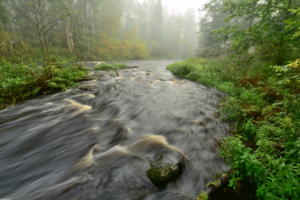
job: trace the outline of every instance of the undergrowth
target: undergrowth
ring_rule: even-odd
[[[4,60],[0,61],[0,109],[3,109],[4,107],[11,106],[18,102],[31,97],[34,97],[40,94],[44,94],[56,91],[66,90],[66,89],[76,85],[75,80],[79,77],[85,76],[86,72],[85,68],[79,64],[77,65],[67,64],[56,66],[42,67],[38,65],[34,64],[25,65],[21,63],[17,65]]]
[[[172,64],[167,67],[174,75],[192,80],[218,89],[228,94],[228,97],[222,101],[218,113],[222,116],[224,120],[234,121],[236,123],[233,137],[222,138],[219,146],[220,154],[225,160],[227,164],[232,166],[235,170],[229,185],[235,188],[238,194],[242,184],[246,181],[251,184],[257,189],[255,198],[269,200],[300,199],[300,123],[300,90],[299,86],[300,76],[299,59],[284,66],[279,66],[269,67],[273,63],[262,62],[254,59],[246,62],[236,61],[228,59],[210,59],[192,58],[184,61]]]
[[[95,70],[115,70],[122,69],[126,69],[128,68],[126,64],[120,63],[104,63],[100,64],[94,67]]]

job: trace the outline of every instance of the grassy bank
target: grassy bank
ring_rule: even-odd
[[[256,197],[251,197],[254,199],[300,199],[300,193],[299,187],[300,183],[300,90],[299,84],[300,76],[299,60],[282,67],[277,66],[271,67],[272,63],[257,61],[236,61],[228,59],[210,59],[192,58],[184,61],[172,64],[167,67],[174,75],[201,83],[221,90],[229,95],[226,99],[222,101],[221,106],[218,112],[224,119],[235,122],[235,128],[233,136],[226,138],[222,138],[219,146],[220,152],[220,156],[224,157],[226,163],[235,169],[230,184],[239,192],[248,188],[250,183],[252,188],[256,188]],[[248,183],[248,186],[242,184]]]
[[[76,65],[64,63],[60,63],[59,65],[46,67],[42,67],[35,64],[30,64],[26,65],[20,64],[16,65],[6,61],[0,61],[0,109],[10,106],[25,99],[37,96],[37,95],[44,94],[56,91],[61,91],[76,85],[75,79],[86,75],[86,71],[82,65]]]

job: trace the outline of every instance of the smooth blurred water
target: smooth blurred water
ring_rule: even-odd
[[[91,70],[91,75],[99,77],[94,80],[80,83],[84,86],[89,85],[89,91],[81,90],[76,88],[57,94],[27,101],[12,108],[0,112],[0,199],[56,199],[89,200],[93,199],[110,200],[147,200],[164,199],[181,200],[194,199],[206,186],[216,172],[223,172],[229,169],[218,156],[218,150],[213,138],[219,138],[221,132],[228,133],[230,126],[213,116],[224,94],[218,91],[193,82],[174,77],[165,67],[175,61],[126,61],[127,66],[139,66],[135,69],[118,70],[118,73],[112,72],[92,71],[97,62],[89,62],[85,63]],[[150,181],[146,173],[153,161],[161,166],[174,165],[180,162],[184,165],[183,173],[177,181],[169,184],[165,190],[158,190]]]

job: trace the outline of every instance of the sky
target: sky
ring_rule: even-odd
[[[209,0],[162,0],[162,2],[163,6],[169,10],[171,12],[173,11],[181,13],[185,13],[188,9],[193,8],[194,8],[195,12],[195,14],[197,17],[199,16],[198,11],[198,9],[202,7],[205,3],[209,2]],[[139,0],[140,2],[145,1],[143,0]]]

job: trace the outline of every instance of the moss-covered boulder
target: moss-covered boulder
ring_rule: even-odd
[[[165,188],[166,187],[168,183],[172,182],[178,179],[182,172],[182,165],[180,164],[178,164],[174,166],[160,167],[162,168],[157,167],[153,167],[149,170],[148,170],[147,174],[150,179],[155,186],[161,189]]]
[[[80,85],[79,90],[88,91],[92,91],[92,86],[94,85],[83,85],[85,86],[81,86]]]
[[[87,76],[83,76],[85,77],[79,77],[75,79],[75,82],[80,82],[94,80],[95,78]]]
[[[209,200],[209,198],[207,194],[206,194],[204,190],[197,198],[196,200]]]

